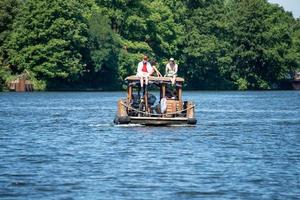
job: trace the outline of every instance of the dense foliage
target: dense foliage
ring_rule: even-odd
[[[291,78],[300,67],[300,21],[277,5],[271,4],[264,0],[183,0],[179,1],[163,0],[72,0],[68,1],[60,0],[47,1],[43,0],[0,0],[0,90],[4,88],[7,82],[25,71],[29,73],[36,89],[120,89],[124,77],[135,73],[137,64],[143,54],[147,54],[152,60],[157,60],[159,69],[164,73],[164,67],[169,57],[175,57],[179,65],[179,74],[187,79],[187,86],[192,89],[272,89],[281,88],[282,82]]]

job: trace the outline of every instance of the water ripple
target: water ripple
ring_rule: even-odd
[[[125,93],[115,92],[89,93],[76,92],[26,93],[0,93],[0,199],[116,199],[120,200],[161,199],[179,200],[186,199],[299,199],[300,193],[300,111],[300,93],[294,91],[280,92],[185,92],[186,95],[196,103],[197,126],[146,127],[139,125],[113,125],[112,121],[115,115],[117,100]]]

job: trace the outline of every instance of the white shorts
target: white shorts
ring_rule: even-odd
[[[137,73],[137,75],[138,77],[147,78],[150,76],[148,72],[141,72]]]

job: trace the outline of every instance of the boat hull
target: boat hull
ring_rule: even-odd
[[[195,118],[175,117],[171,118],[165,117],[128,117],[130,116],[123,117],[119,117],[117,116],[114,121],[115,124],[137,124],[149,126],[159,126],[178,125],[183,125],[187,124],[190,125],[194,125],[198,122],[197,121]]]
[[[294,80],[296,81],[292,81],[292,86],[294,90],[300,90],[300,80]]]

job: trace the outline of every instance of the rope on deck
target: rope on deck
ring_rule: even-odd
[[[169,113],[163,114],[151,113],[138,110],[124,103],[123,102],[122,100],[121,103],[121,104],[127,108],[129,109],[137,112],[143,114],[155,116],[163,116],[167,114],[168,115],[172,115],[181,114],[181,113],[189,110],[195,107],[195,105],[192,106],[188,108],[184,109],[180,111]]]

